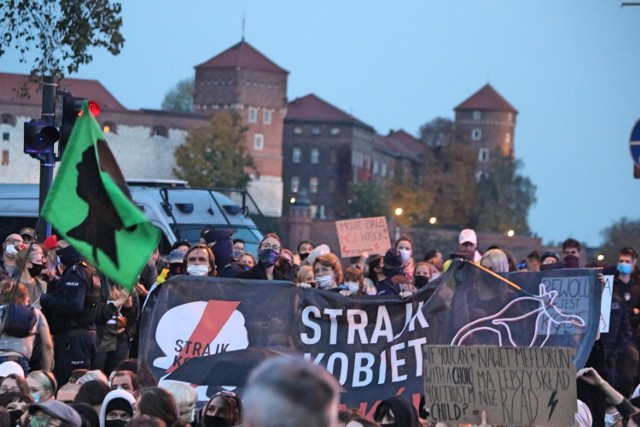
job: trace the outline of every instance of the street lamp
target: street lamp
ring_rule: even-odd
[[[511,229],[507,231],[507,236],[509,237],[513,237],[515,234],[514,230]]]
[[[403,209],[401,207],[397,207],[399,208],[396,208],[394,212],[396,216],[401,216],[403,212]]]
[[[436,217],[432,217],[429,219],[429,223],[433,225],[436,224],[437,220],[437,218]]]
[[[598,254],[596,259],[598,260],[596,261],[603,261],[605,257],[604,256],[603,254]]]

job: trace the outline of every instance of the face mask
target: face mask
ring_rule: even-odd
[[[45,267],[45,265],[41,264],[32,264],[32,267],[28,268],[28,271],[31,276],[31,277],[35,277],[41,274]]]
[[[204,276],[208,274],[209,270],[209,265],[205,265],[203,264],[201,265],[188,265],[187,268],[187,272],[189,275],[198,276]]]
[[[307,259],[309,255],[309,253],[300,253],[299,256],[300,260],[303,261]]]
[[[411,250],[405,249],[399,249],[398,252],[400,253],[402,260],[403,264],[406,264],[411,256],[412,252]]]
[[[105,420],[105,427],[125,427],[128,421],[120,420]]]
[[[334,284],[334,280],[332,275],[326,275],[324,276],[317,276],[315,277],[316,283],[318,288],[322,289],[326,289],[330,287]]]
[[[268,267],[274,266],[279,257],[280,253],[280,252],[273,249],[261,249],[259,254],[260,262]]]
[[[429,280],[430,279],[426,276],[415,276],[414,279],[414,283],[416,287],[416,288],[420,289],[428,284]]]
[[[206,427],[227,427],[228,425],[226,421],[223,417],[217,416],[213,416],[205,415],[203,419],[203,426]]]
[[[36,393],[31,393],[31,395],[35,403],[38,403],[40,401],[41,395]]]
[[[169,265],[169,272],[171,276],[182,274],[183,274],[183,264],[179,263],[173,263]]]
[[[18,250],[15,245],[7,245],[5,249],[5,253],[8,258],[12,259],[16,258],[17,254],[18,254]]]
[[[617,267],[618,272],[624,275],[626,275],[631,274],[632,270],[632,265],[627,263],[619,263],[618,262]]]
[[[357,292],[359,289],[359,283],[355,282],[344,282],[344,286],[351,292]]]
[[[605,421],[605,427],[611,427],[615,425],[615,423],[619,420],[620,414],[618,413],[611,413],[613,414],[606,413],[604,423]]]

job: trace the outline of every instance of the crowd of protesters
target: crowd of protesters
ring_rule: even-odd
[[[499,274],[514,271],[538,271],[557,268],[606,267],[595,263],[583,264],[581,243],[568,238],[562,246],[562,253],[533,251],[519,263],[509,251],[492,245],[481,254],[475,230],[467,229],[460,231],[457,251],[446,261],[437,247],[420,256],[413,252],[412,238],[402,235],[385,254],[355,256],[345,266],[327,245],[301,241],[296,248],[286,249],[277,235],[269,232],[259,244],[256,255],[245,250],[245,241],[234,238],[232,230],[204,229],[198,242],[177,241],[165,257],[155,251],[140,275],[139,283],[131,291],[105,278],[66,241],[51,235],[41,242],[32,228],[25,228],[4,238],[0,263],[0,304],[2,327],[0,338],[0,426],[276,426],[429,426],[425,407],[416,408],[398,396],[381,401],[368,419],[356,409],[338,411],[340,386],[324,368],[295,358],[274,358],[253,372],[241,398],[231,391],[216,392],[203,406],[191,384],[166,380],[152,386],[138,382],[136,354],[141,311],[148,296],[173,275],[211,276],[257,280],[286,280],[302,288],[338,293],[344,296],[381,295],[405,298],[424,288],[432,289],[455,257],[467,260]],[[598,336],[585,369],[578,371],[578,409],[575,426],[640,426],[640,372],[638,358],[640,347],[640,286],[636,264],[638,256],[632,247],[621,248],[615,266],[609,333]],[[494,296],[488,292],[483,305],[495,305]]]

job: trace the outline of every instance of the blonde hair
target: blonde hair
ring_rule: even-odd
[[[306,278],[310,272],[313,276],[314,275],[314,271],[312,267],[308,265],[304,265],[302,266],[301,266],[298,272],[296,279],[296,283],[306,283]]]
[[[509,271],[509,263],[506,254],[502,250],[498,249],[491,249],[482,256],[480,260],[480,265],[496,273],[501,273]]]

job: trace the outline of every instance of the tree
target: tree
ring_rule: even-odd
[[[445,145],[454,137],[454,122],[448,118],[437,117],[430,122],[420,127],[421,141],[427,145],[433,147]]]
[[[50,75],[59,78],[63,77],[65,72],[70,74],[78,71],[79,67],[92,61],[91,48],[105,48],[114,55],[118,55],[124,44],[124,38],[120,31],[122,24],[121,3],[105,0],[3,0],[0,7],[0,57],[6,53],[7,49],[16,49],[20,54],[20,63],[32,63],[31,77]],[[34,58],[27,58],[30,53]]]
[[[175,153],[177,166],[174,170],[174,174],[180,179],[185,179],[192,187],[219,187],[245,189],[251,179],[249,171],[258,172],[252,157],[245,147],[245,136],[246,128],[242,126],[240,116],[234,113],[218,112],[211,116],[207,127],[191,130],[187,136],[184,144],[178,147]]]
[[[617,255],[619,250],[624,247],[631,246],[637,249],[640,241],[640,219],[632,220],[624,217],[619,220],[600,232],[604,239],[604,243],[601,248],[601,252],[607,261],[613,263],[617,262]]]
[[[193,106],[194,78],[188,78],[183,80],[182,80],[166,94],[161,106],[162,110],[182,112],[192,112]]]
[[[353,218],[379,216],[385,216],[389,215],[390,208],[388,199],[384,189],[378,184],[371,182],[352,182],[348,184],[346,194],[338,201],[337,211],[342,218]]]
[[[433,194],[425,189],[420,183],[419,174],[413,169],[413,165],[406,165],[399,165],[395,168],[393,178],[387,186],[387,190],[392,207],[392,209],[401,208],[402,213],[393,217],[400,224],[406,226],[425,224],[428,219],[432,214]]]
[[[474,213],[473,226],[479,230],[494,232],[504,232],[511,229],[520,234],[528,234],[530,231],[528,223],[528,213],[530,208],[536,201],[535,193],[536,187],[529,178],[518,174],[518,169],[522,168],[522,162],[511,157],[502,155],[501,150],[496,150],[491,157],[493,161],[489,172],[482,175],[477,183],[477,208]]]

